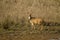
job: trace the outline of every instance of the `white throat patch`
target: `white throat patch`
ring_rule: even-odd
[[[30,17],[27,18],[30,19]]]

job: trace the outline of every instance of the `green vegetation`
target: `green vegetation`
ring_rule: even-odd
[[[35,29],[32,29],[32,27],[27,18],[29,13],[33,14],[32,15],[32,16],[39,17],[43,18],[46,22],[49,21],[56,22],[60,23],[60,0],[0,0],[0,40],[46,40],[52,38],[56,38],[60,37],[60,26],[45,26],[41,25],[43,26],[37,25],[35,25]],[[42,31],[41,32],[40,27],[44,26],[42,27],[44,27]]]
[[[36,34],[39,30],[39,32],[43,32],[41,31],[45,32],[43,31],[47,32],[45,31],[51,32],[51,31],[55,32],[55,31],[60,33],[59,31],[60,29],[59,30],[60,27],[58,26],[49,26],[45,25],[47,26],[41,25],[43,26],[37,25],[35,25],[35,29],[32,29],[32,25],[30,24],[28,20],[27,21],[25,17],[24,19],[24,17],[20,19],[16,18],[18,20],[12,20],[11,21],[10,16],[7,16],[4,22],[2,23],[0,23],[0,32],[2,32],[6,31],[4,32],[9,31],[7,32],[11,31],[9,32],[13,31],[12,32],[19,30],[17,31],[23,31],[21,32],[26,31],[36,31]],[[42,31],[40,29],[40,27],[44,26],[42,27],[44,27]]]

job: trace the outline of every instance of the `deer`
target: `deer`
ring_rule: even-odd
[[[42,25],[44,21],[42,18],[40,18],[32,17],[30,13],[28,18],[29,20],[29,21],[32,26],[32,28],[36,29],[35,28],[35,25]],[[43,28],[44,27],[41,27],[41,31]]]

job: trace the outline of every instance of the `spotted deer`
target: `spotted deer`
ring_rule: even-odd
[[[42,25],[43,23],[43,19],[34,17],[31,16],[31,13],[28,18],[30,23],[33,27],[35,30],[35,26],[33,25]],[[44,27],[41,27],[41,31],[43,28]]]

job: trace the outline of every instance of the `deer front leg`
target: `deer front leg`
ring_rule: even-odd
[[[41,31],[45,28],[43,26],[40,26],[40,31]]]

